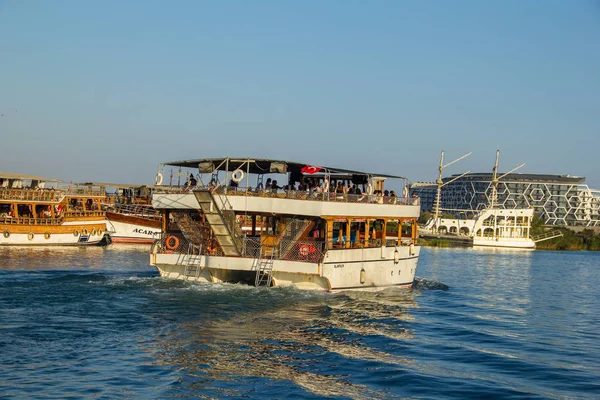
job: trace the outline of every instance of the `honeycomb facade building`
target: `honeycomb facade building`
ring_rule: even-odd
[[[548,225],[589,226],[600,226],[600,190],[590,189],[585,183],[585,178],[566,175],[514,174],[507,175],[499,181],[497,191],[497,207],[506,209],[523,208],[534,208],[535,215],[541,218]],[[449,213],[459,217],[469,217],[476,212],[489,206],[492,193],[492,173],[478,173],[464,176],[442,187],[441,200],[441,207],[444,213]],[[410,193],[421,197],[421,205],[422,211],[432,211],[434,206],[437,188],[436,183],[427,183],[417,182],[410,185]],[[448,182],[458,176],[454,175],[443,179],[443,182]]]

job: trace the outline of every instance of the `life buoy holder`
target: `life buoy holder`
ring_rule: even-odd
[[[9,238],[10,236],[10,232],[6,229],[5,229],[3,234],[5,238]]]
[[[34,239],[34,235],[35,236],[33,232],[29,232],[27,236],[30,241]]]
[[[299,247],[299,255],[302,257],[307,257],[309,253],[309,247],[305,244],[304,244]]]
[[[50,239],[51,235],[49,232],[45,232],[44,235],[45,239],[48,239],[46,240]]]
[[[166,248],[170,250],[173,250],[179,247],[179,239],[175,236],[170,236],[166,239],[165,244]]]
[[[89,231],[85,228],[82,229],[82,234],[83,236],[87,236],[89,232],[87,232]]]
[[[156,185],[162,185],[163,181],[163,175],[161,173],[157,173],[156,178],[155,176],[155,181]]]
[[[233,171],[232,176],[232,180],[237,183],[239,183],[244,177],[244,171],[241,170],[241,169],[237,169]]]
[[[77,229],[73,231],[73,234],[75,237],[79,236],[79,232]]]

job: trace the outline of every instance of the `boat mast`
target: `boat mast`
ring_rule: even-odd
[[[436,182],[437,186],[436,200],[434,206],[434,232],[438,230],[439,223],[438,219],[440,215],[441,203],[441,191],[442,187],[464,176],[471,172],[469,171],[464,173],[445,183],[442,180],[443,169],[456,162],[465,158],[471,154],[470,152],[455,160],[443,166],[444,152],[442,149],[440,160],[438,177]]]
[[[504,174],[498,177],[497,174],[499,162],[499,151],[497,149],[495,162],[492,173],[491,190],[490,202],[489,203],[489,208],[492,209],[496,207],[498,200],[497,195],[497,191],[500,178],[501,179],[525,165],[525,162],[515,168]]]

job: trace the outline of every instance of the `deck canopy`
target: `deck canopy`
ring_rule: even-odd
[[[73,185],[80,186],[105,187],[120,189],[138,189],[150,186],[145,184],[126,184],[116,183],[96,182],[80,182]]]
[[[58,183],[63,181],[57,179],[25,174],[20,173],[4,172],[0,172],[0,179],[16,180],[29,181],[52,182]]]
[[[248,158],[207,158],[205,159],[200,159],[176,161],[163,163],[163,165],[188,168],[198,168],[200,173],[212,173],[215,171],[233,171],[237,169],[254,174],[283,174],[290,173],[293,175],[301,174],[318,176],[324,174],[336,174],[357,175],[371,177],[407,179],[401,176],[359,171],[327,166],[280,160]]]

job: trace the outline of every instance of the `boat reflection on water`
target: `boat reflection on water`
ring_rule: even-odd
[[[210,297],[209,309],[226,301],[235,312],[187,321],[176,326],[170,334],[155,338],[160,354],[158,361],[187,371],[186,383],[197,389],[203,382],[226,381],[232,376],[251,378],[264,378],[276,381],[288,380],[317,396],[344,396],[352,398],[385,398],[387,393],[374,391],[365,385],[350,382],[345,378],[350,374],[361,374],[367,361],[373,366],[392,368],[412,362],[409,358],[381,350],[381,343],[390,343],[389,348],[395,349],[394,343],[414,340],[414,335],[406,322],[413,320],[409,310],[416,307],[415,292],[399,289],[377,292],[348,292],[341,294],[311,294],[283,288],[264,290],[234,288],[235,294],[210,291],[213,295],[206,296],[206,287],[231,287],[239,285],[218,285],[212,284],[195,284],[188,289],[201,291],[185,297],[189,302],[190,314],[196,314],[195,308],[203,308],[202,303]],[[372,347],[372,340],[377,341],[379,350]],[[205,383],[213,387],[214,383]]]

